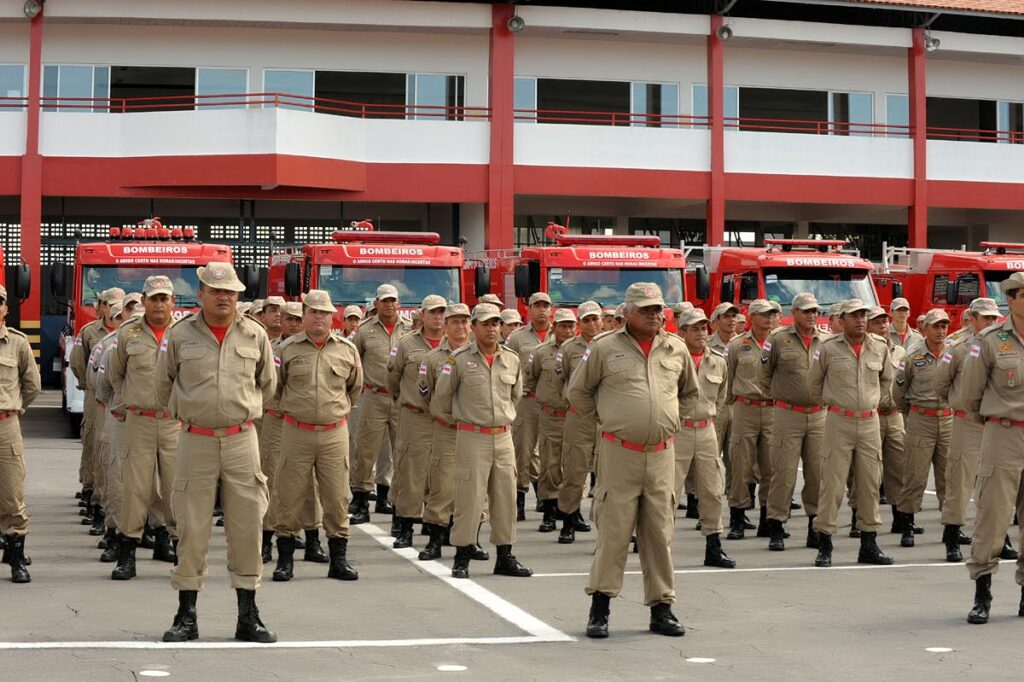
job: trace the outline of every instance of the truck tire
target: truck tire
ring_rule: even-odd
[[[74,413],[69,413],[68,415],[71,434],[72,438],[80,438],[81,434],[81,427],[83,415]]]

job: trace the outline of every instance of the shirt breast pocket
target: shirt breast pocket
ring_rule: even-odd
[[[0,378],[6,383],[15,379],[18,372],[18,360],[14,357],[5,355],[0,357]]]
[[[237,347],[235,350],[235,355],[239,364],[239,368],[244,376],[250,376],[255,374],[256,363],[260,356],[260,352],[257,348],[243,347]]]
[[[758,355],[751,351],[741,351],[740,356],[737,362],[736,371],[737,376],[748,379],[752,379],[756,374],[758,363]]]
[[[476,387],[484,385],[486,382],[486,376],[481,372],[466,372],[462,378],[462,383],[468,386]]]
[[[179,372],[188,383],[202,383],[211,378],[213,371],[210,360],[211,353],[209,347],[201,343],[197,343],[193,345],[185,345],[180,347],[177,352],[177,356],[180,362]]]
[[[351,373],[351,366],[345,363],[339,363],[331,365],[328,375],[328,381],[332,390],[344,390],[347,384],[348,379]]]

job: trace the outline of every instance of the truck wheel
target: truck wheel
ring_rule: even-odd
[[[68,417],[72,438],[79,438],[81,434],[81,427],[83,416],[82,414],[69,413]]]

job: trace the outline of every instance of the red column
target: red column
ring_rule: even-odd
[[[26,147],[21,163],[20,213],[21,233],[21,257],[30,268],[32,284],[30,296],[20,305],[20,326],[26,330],[38,355],[39,331],[41,315],[41,214],[42,192],[42,159],[39,153],[40,102],[42,69],[41,57],[43,34],[43,11],[31,20],[30,35],[29,76]]]
[[[927,238],[928,226],[927,169],[926,62],[924,42],[925,32],[923,28],[915,28],[912,33],[913,41],[908,53],[909,122],[913,145],[914,175],[912,202],[908,214],[908,243],[910,247],[925,248],[928,244]]]
[[[717,30],[722,24],[722,16],[712,15],[709,35],[707,39],[707,77],[708,111],[710,119],[710,192],[707,204],[706,233],[706,243],[713,246],[724,245],[725,237],[725,182],[724,159],[724,68],[723,45],[717,34]]]
[[[495,3],[492,7],[492,28],[490,34],[490,71],[489,86],[491,117],[490,126],[490,153],[487,203],[485,209],[485,249],[511,249],[514,244],[514,181],[513,176],[514,102],[515,46],[514,35],[508,30],[507,23],[513,12],[513,5],[504,3]]]

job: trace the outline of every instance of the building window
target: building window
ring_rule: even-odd
[[[694,84],[692,88],[692,102],[691,113],[694,118],[704,120],[694,120],[693,128],[709,128],[709,108],[707,88],[706,84]],[[734,128],[738,127],[739,109],[739,87],[725,85],[723,91],[725,128]]]
[[[628,125],[630,120],[631,102],[631,88],[629,82],[537,78],[537,107],[540,111],[538,118],[540,122],[603,125]]]
[[[10,65],[0,65],[0,111],[20,111],[25,109],[22,102],[9,100],[19,100],[25,97],[25,66],[20,64]]]
[[[463,120],[465,77],[456,75],[430,74],[408,74],[407,80],[406,103],[412,108],[408,118],[420,120]]]
[[[831,123],[829,133],[834,135],[867,136],[873,134],[874,115],[873,110],[873,95],[869,93],[843,92],[830,92],[828,119]]]
[[[890,137],[909,137],[909,99],[908,95],[902,94],[887,94],[885,99],[886,107],[886,124],[889,128],[887,135]]]
[[[88,65],[45,65],[43,73],[43,98],[48,99],[51,106],[44,107],[43,111],[80,112],[100,112],[114,109],[108,102],[110,82],[109,67]],[[93,102],[94,99],[103,101]]]
[[[248,69],[214,68],[198,68],[196,76],[196,94],[201,98],[196,100],[199,107],[220,109],[229,108],[244,108],[248,90]],[[229,97],[210,97],[210,95],[234,95]]]
[[[944,140],[957,140],[987,142],[997,142],[997,101],[986,100],[935,97],[928,97],[926,111],[928,132],[927,139]]]
[[[314,86],[315,76],[314,71],[266,69],[264,73],[264,82],[263,91],[267,96],[268,101],[265,106],[274,106],[272,99],[275,94],[293,96],[281,98],[286,104],[280,104],[282,108],[305,110],[310,109],[314,95]]]
[[[317,99],[316,112],[365,118],[401,118],[405,117],[407,75],[403,73],[353,72],[321,71],[317,70],[315,80],[315,95]]]
[[[516,77],[514,80],[514,102],[515,120],[520,121],[530,121],[535,122],[537,119],[537,79],[532,77]]]
[[[192,110],[194,106],[194,95],[196,91],[196,68],[190,67],[110,66],[110,94],[115,112],[121,106],[125,112],[143,112]]]
[[[998,117],[999,143],[1008,143],[1019,144],[1024,142],[1024,104],[1018,102],[998,101]]]
[[[820,134],[828,131],[828,93],[822,91],[770,88],[741,87],[740,92],[739,109],[740,129],[771,132],[815,133]]]
[[[631,110],[632,116],[631,125],[642,127],[678,127],[679,101],[678,85],[674,84],[646,83],[632,83],[632,93]]]

